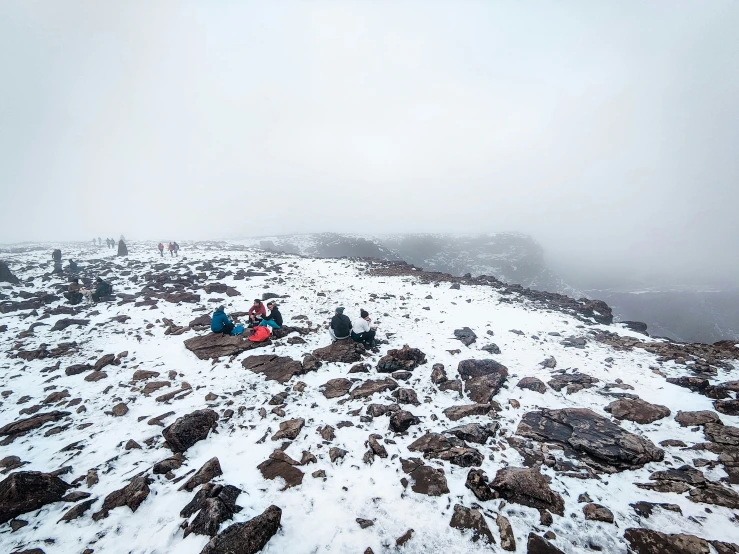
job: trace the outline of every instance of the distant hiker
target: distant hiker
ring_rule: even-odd
[[[158,249],[160,253],[160,256],[163,257],[163,255],[164,245],[160,242],[158,245]]]
[[[115,248],[115,241],[112,237],[110,240],[110,248]]]
[[[78,265],[74,260],[70,260],[69,263],[69,271],[72,273],[77,273],[81,270],[80,269]]]
[[[121,239],[118,244],[118,251],[117,255],[120,256],[126,256],[128,255],[128,251],[125,243],[123,239]]]
[[[83,293],[81,292],[81,288],[78,278],[73,278],[70,282],[68,286],[68,292],[64,293],[65,299],[66,297],[70,304],[77,304],[82,301],[83,297]]]
[[[98,237],[98,245],[101,246],[102,246],[102,238],[100,237]]]
[[[225,306],[219,306],[214,313],[211,320],[211,331],[214,333],[222,333],[229,336],[235,328],[235,324],[228,317],[225,313]]]
[[[113,294],[113,288],[110,284],[105,281],[100,277],[97,277],[95,282],[96,288],[92,294],[92,298],[95,302],[99,301],[103,298],[109,296]]]
[[[172,242],[170,242],[168,246],[168,250],[172,258],[174,255],[174,247]]]
[[[363,343],[366,347],[373,347],[375,344],[374,337],[375,339],[375,331],[370,327],[371,319],[368,312],[361,308],[360,313],[360,317],[354,320],[352,324],[351,337],[354,341]]]
[[[335,314],[330,321],[329,333],[333,341],[341,340],[349,338],[352,328],[352,323],[348,316],[344,315],[344,307],[336,307]]]
[[[178,252],[180,248],[180,247],[177,242],[173,242],[174,251],[174,255],[177,256],[178,256]]]
[[[252,307],[248,310],[247,314],[250,321],[249,326],[252,327],[259,325],[259,324],[266,315],[266,311],[265,307],[260,299],[255,299]]]
[[[269,315],[265,315],[262,320],[259,324],[259,326],[269,326],[275,329],[279,329],[283,323],[283,319],[277,305],[274,301],[267,302],[267,306],[270,310]]]
[[[62,266],[62,253],[60,249],[55,249],[52,254],[52,256],[54,263],[54,268],[53,272],[59,274],[63,273]]]

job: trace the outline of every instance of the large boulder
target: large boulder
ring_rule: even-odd
[[[195,495],[192,501],[186,505],[180,513],[180,517],[189,518],[197,512],[195,517],[184,530],[184,537],[191,533],[204,535],[215,536],[221,523],[232,518],[237,509],[236,501],[241,492],[239,488],[229,485],[206,483]]]
[[[536,440],[564,445],[566,453],[569,449],[573,454],[583,456],[597,469],[608,472],[613,472],[640,467],[649,462],[663,460],[664,452],[647,439],[628,432],[609,420],[588,409],[580,408],[566,408],[564,409],[543,409],[525,414],[517,430],[518,435]]]
[[[267,380],[273,380],[282,383],[286,383],[295,376],[303,375],[305,371],[302,363],[291,358],[287,357],[272,355],[256,355],[245,358],[242,362],[242,366],[246,369],[264,375]]]
[[[483,461],[483,457],[481,453],[475,449],[468,446],[461,440],[453,436],[449,437],[436,433],[427,433],[413,442],[408,446],[408,450],[422,452],[425,458],[436,458],[447,461],[455,465],[462,467],[481,466]]]
[[[203,549],[200,554],[255,554],[262,550],[279,528],[280,524],[282,511],[279,507],[272,505],[258,516],[246,522],[231,525],[212,539]]]
[[[60,501],[70,486],[56,476],[45,473],[29,471],[21,471],[10,475],[0,483],[0,524],[4,524],[19,515],[36,510],[47,504]]]
[[[465,392],[472,401],[478,403],[484,403],[489,402],[498,392],[507,379],[508,371],[506,367],[493,360],[474,360],[470,359],[461,361],[458,366],[458,372],[464,383]]]
[[[421,350],[404,345],[402,349],[392,349],[378,361],[377,367],[377,371],[381,373],[392,373],[398,371],[411,371],[420,365],[426,363],[426,355]]]
[[[316,349],[312,354],[318,360],[326,362],[354,363],[362,361],[363,357],[367,354],[363,345],[350,339],[346,339],[333,342],[328,346]]]
[[[401,464],[403,471],[413,479],[411,487],[414,492],[431,496],[439,496],[450,493],[447,483],[444,470],[440,468],[434,468],[425,464],[419,458],[401,459]]]
[[[257,466],[265,479],[272,480],[279,478],[283,479],[285,483],[283,490],[302,484],[304,473],[299,469],[287,461],[271,458],[266,460]]]
[[[720,417],[715,412],[708,410],[701,411],[679,411],[675,417],[676,422],[683,427],[702,426],[708,423],[715,423],[722,424]]]
[[[378,380],[367,380],[351,391],[350,395],[351,399],[362,399],[370,397],[376,393],[380,393],[393,390],[399,387],[398,386],[397,382],[389,378],[385,378]]]
[[[144,500],[148,497],[150,490],[148,486],[151,481],[147,475],[140,475],[132,479],[129,484],[122,488],[109,494],[104,500],[103,505],[100,510],[91,517],[96,521],[107,517],[110,511],[118,507],[128,506],[134,513]]]
[[[527,544],[527,554],[565,554],[564,552],[552,544],[547,540],[533,533],[529,533]]]
[[[38,413],[29,418],[21,419],[6,425],[0,428],[0,436],[7,436],[11,439],[29,432],[40,427],[49,422],[55,422],[69,415],[71,412],[61,411],[48,412]]]
[[[683,534],[667,534],[648,529],[640,528],[627,528],[624,533],[624,537],[629,544],[631,550],[636,554],[710,554],[709,542],[693,535]]]
[[[604,409],[618,419],[623,419],[642,424],[650,423],[669,416],[671,412],[666,406],[653,404],[640,399],[621,398],[611,403]]]
[[[349,391],[353,382],[345,378],[335,378],[328,381],[320,387],[322,394],[328,399],[340,397],[346,395]]]
[[[179,418],[171,425],[165,428],[162,433],[170,448],[174,452],[184,452],[189,448],[199,441],[205,439],[210,431],[216,428],[216,425],[219,418],[216,412],[209,409],[198,410]]]
[[[234,356],[246,351],[264,347],[271,344],[271,340],[268,339],[262,342],[255,342],[248,340],[244,335],[232,336],[217,333],[211,333],[199,336],[188,339],[184,341],[185,347],[196,355],[200,360],[211,359],[215,359],[226,356]]]
[[[537,468],[524,468],[508,467],[499,470],[490,486],[503,498],[511,502],[539,509],[544,509],[561,516],[564,515],[564,501],[562,497],[551,489],[547,481]]]
[[[464,328],[454,330],[454,334],[455,338],[461,341],[464,345],[469,346],[475,342],[477,338],[476,334],[468,327],[462,327]]]
[[[516,386],[522,389],[526,389],[531,390],[543,394],[546,392],[546,386],[544,382],[539,379],[535,377],[525,377],[520,379]]]
[[[495,544],[494,538],[480,510],[475,508],[468,508],[456,503],[454,507],[454,512],[450,522],[451,527],[461,530],[472,530],[471,540],[476,543],[479,539],[484,537],[491,544]]]
[[[554,376],[548,383],[549,386],[556,391],[560,391],[566,387],[568,394],[572,394],[586,388],[590,388],[594,386],[594,384],[599,382],[598,379],[583,373],[576,372],[571,374],[559,374]]]
[[[8,266],[6,262],[0,260],[0,282],[6,282],[17,285],[20,281],[11,271]]]

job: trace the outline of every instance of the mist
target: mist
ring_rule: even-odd
[[[96,236],[159,240],[211,239],[324,231],[359,233],[520,231],[541,241],[553,266],[572,274],[711,282],[732,280],[739,267],[739,34],[739,4],[733,1],[689,2],[339,2],[103,2],[6,0],[0,4],[0,179],[1,195],[0,242],[91,239]]]

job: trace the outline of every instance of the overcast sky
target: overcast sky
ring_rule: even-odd
[[[736,0],[683,1],[441,2],[376,1],[292,2],[3,0],[0,4],[0,186],[0,243],[28,240],[90,240],[93,236],[175,240],[302,232],[529,232],[557,263],[602,270],[653,267],[675,274],[735,275],[739,265],[739,4]]]

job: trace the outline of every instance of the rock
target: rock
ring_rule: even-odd
[[[235,336],[224,335],[220,333],[210,333],[208,334],[199,336],[188,339],[184,341],[185,347],[196,355],[200,360],[211,359],[215,359],[226,356],[235,356],[246,351],[264,347],[272,344],[270,338],[262,342],[253,342],[243,335]]]
[[[649,518],[656,507],[682,514],[682,510],[678,505],[665,503],[655,503],[640,501],[630,505],[638,515],[647,518]]]
[[[389,415],[395,412],[400,411],[401,407],[397,404],[382,405],[373,403],[367,406],[366,413],[373,417],[379,417],[385,415]]]
[[[364,381],[361,385],[352,390],[350,394],[350,399],[361,399],[370,397],[376,393],[380,393],[396,389],[398,386],[397,382],[389,378],[384,378],[386,379]]]
[[[66,482],[51,474],[32,471],[22,471],[13,473],[0,482],[0,525],[7,522],[19,515],[36,510],[48,504],[60,501],[70,487]]]
[[[524,415],[516,433],[521,436],[541,441],[564,445],[585,456],[587,461],[601,470],[612,472],[640,467],[652,461],[663,461],[664,451],[658,448],[648,439],[632,434],[605,418],[588,409],[578,408],[566,408],[564,409],[545,409],[530,412]]]
[[[405,381],[409,380],[413,375],[411,372],[407,371],[396,371],[391,374],[392,378],[396,380],[400,380]]]
[[[71,521],[80,517],[89,510],[92,505],[97,499],[91,499],[80,503],[74,506],[65,513],[57,522],[58,523],[63,522],[61,521],[67,522]]]
[[[231,525],[211,540],[202,550],[200,554],[255,554],[262,550],[279,528],[280,525],[282,510],[273,504],[260,515],[246,522]]]
[[[128,485],[123,488],[113,492],[105,498],[101,510],[93,514],[92,518],[96,521],[107,517],[110,511],[118,507],[128,506],[134,513],[141,504],[148,496],[150,492],[148,485],[151,482],[146,475],[140,475],[132,479]]]
[[[134,383],[152,378],[158,377],[161,373],[154,371],[140,370],[135,371],[131,380],[132,385]]]
[[[81,326],[85,326],[89,324],[90,320],[82,319],[64,318],[57,320],[51,330],[52,331],[60,331],[65,329],[70,326],[74,325]]]
[[[326,474],[324,470],[317,470],[311,474],[313,478],[326,478]]]
[[[391,373],[397,371],[412,371],[418,366],[426,363],[426,356],[421,350],[404,345],[402,349],[393,349],[388,351],[388,353],[379,360],[377,366],[377,371],[381,373]]]
[[[416,406],[420,405],[418,399],[414,390],[407,388],[398,388],[392,392],[391,396],[396,399],[399,404],[410,404]]]
[[[409,530],[396,540],[396,546],[402,546],[409,541],[412,537],[414,533],[414,529],[409,529]]]
[[[539,365],[545,368],[552,369],[556,368],[557,362],[554,356],[551,356],[539,363]]]
[[[96,382],[103,379],[108,377],[107,373],[103,371],[91,371],[84,379],[85,381],[90,382]]]
[[[493,343],[491,343],[483,347],[480,349],[491,354],[496,355],[500,355],[501,351],[497,344]]]
[[[429,433],[419,438],[408,446],[408,450],[423,452],[425,458],[437,458],[448,461],[461,467],[480,466],[483,462],[483,458],[481,453],[475,449],[467,446],[464,442],[454,437],[449,437],[436,433]]]
[[[411,425],[417,425],[421,421],[410,412],[404,410],[400,410],[395,412],[390,416],[389,429],[396,433],[402,433],[408,430]]]
[[[444,432],[453,435],[465,441],[481,444],[485,444],[489,438],[495,436],[495,435],[500,425],[496,422],[493,423],[483,424],[472,423],[452,428]]]
[[[454,336],[464,344],[464,345],[469,346],[475,342],[477,337],[475,333],[468,327],[463,327],[462,329],[458,329],[454,331]]]
[[[501,541],[501,548],[506,551],[515,552],[516,548],[516,544],[515,537],[508,519],[501,514],[498,514],[496,518],[496,524],[498,525]]]
[[[488,479],[484,472],[478,469],[471,469],[466,477],[465,487],[472,491],[476,498],[481,501],[488,501],[497,497],[490,487]]]
[[[65,391],[58,391],[50,394],[41,402],[44,404],[49,404],[56,403],[66,398],[70,397],[69,391],[63,390]]]
[[[317,360],[325,362],[354,363],[362,361],[366,353],[364,346],[360,343],[349,339],[337,341],[328,346],[314,350],[312,354]]]
[[[675,417],[675,421],[679,423],[683,427],[703,426],[707,423],[715,423],[722,424],[720,417],[715,412],[708,410],[702,411],[679,411]]]
[[[127,405],[126,404],[121,402],[121,403],[116,404],[111,410],[112,415],[118,417],[124,416],[124,415],[128,413],[129,409]]]
[[[38,413],[26,419],[21,419],[0,428],[0,436],[6,436],[10,438],[15,438],[38,428],[49,422],[55,422],[65,417],[70,415],[70,412],[62,411],[54,411],[50,412]]]
[[[553,545],[547,540],[533,533],[529,533],[527,545],[527,554],[565,554],[564,552]]]
[[[564,515],[564,501],[561,496],[550,489],[549,485],[537,468],[522,468],[509,467],[498,470],[491,486],[501,497],[511,502],[543,510],[547,510],[560,516]]]
[[[708,542],[693,535],[681,534],[674,534],[670,535],[649,529],[639,528],[627,528],[624,533],[624,537],[629,544],[631,550],[636,554],[709,554],[710,551]]]
[[[361,529],[365,529],[374,525],[374,522],[371,520],[360,518],[356,518],[356,521],[359,525]]]
[[[640,399],[636,400],[625,398],[614,401],[603,409],[619,419],[624,419],[638,423],[643,424],[651,423],[669,416],[671,412],[667,407],[662,405],[652,404]]]
[[[483,403],[485,404],[476,403],[471,405],[454,406],[443,410],[444,415],[449,419],[453,421],[456,421],[465,417],[480,415],[487,415],[492,411],[499,409],[499,407],[492,403]]]
[[[494,395],[496,395],[507,379],[508,372],[506,367],[492,360],[464,360],[459,363],[458,372],[464,383],[465,390],[469,398],[473,401],[479,403],[484,403],[489,402]]]
[[[684,482],[672,481],[658,481],[660,482],[648,483],[635,483],[636,486],[643,489],[663,493],[674,493],[681,494],[691,489],[692,487]]]
[[[721,423],[708,422],[704,424],[704,436],[710,441],[719,444],[730,446],[739,446],[739,427],[729,426],[725,426]]]
[[[272,355],[256,355],[245,358],[242,362],[242,366],[246,369],[264,375],[267,380],[272,380],[282,383],[286,383],[296,376],[303,375],[306,371],[302,363],[291,358]]]
[[[729,399],[727,400],[718,400],[714,401],[713,405],[716,410],[721,413],[726,415],[735,416],[739,415],[739,400],[733,399]]]
[[[684,465],[676,469],[671,469],[655,472],[650,475],[650,479],[658,481],[675,481],[684,482],[694,486],[701,485],[707,482],[702,472],[688,465]]]
[[[347,451],[337,447],[331,447],[329,450],[329,456],[332,463],[333,463],[338,459],[343,459],[348,452]]]
[[[221,523],[228,520],[232,519],[234,513],[241,509],[236,506],[236,501],[241,492],[239,488],[229,485],[222,486],[218,484],[206,483],[196,494],[192,500],[186,505],[180,513],[181,517],[188,518],[197,512],[198,514],[184,530],[185,537],[192,533],[211,536],[215,536]]]
[[[546,392],[546,386],[544,382],[537,378],[533,377],[525,377],[520,380],[516,385],[518,388],[531,390],[543,394]]]
[[[432,368],[431,379],[432,383],[436,385],[440,385],[441,383],[446,382],[448,378],[445,370],[443,364],[434,364]]]
[[[68,376],[73,376],[88,371],[90,371],[94,368],[89,364],[75,364],[70,366],[65,369],[65,374]]]
[[[462,395],[463,385],[461,380],[456,379],[454,380],[448,380],[441,383],[438,386],[441,391],[453,391],[458,393],[461,398]]]
[[[348,372],[349,374],[358,373],[368,373],[372,367],[368,364],[364,363],[359,363],[361,364],[356,364],[352,366]]]
[[[146,396],[151,394],[162,388],[171,386],[171,381],[150,381],[144,386],[141,392]]]
[[[472,530],[472,541],[476,542],[482,537],[486,538],[490,544],[496,544],[493,536],[480,510],[472,508],[467,508],[457,503],[454,507],[454,512],[450,522],[451,527],[462,530]]]
[[[431,496],[438,496],[449,493],[447,482],[444,470],[440,468],[434,468],[424,464],[422,460],[415,458],[405,459],[401,458],[401,465],[404,472],[410,476],[413,480],[411,487],[414,492]]]
[[[310,463],[317,463],[317,459],[316,458],[313,454],[308,451],[304,451],[303,450],[301,459],[299,465],[306,465]]]
[[[301,462],[296,461],[288,455],[282,450],[276,449],[270,454],[269,458],[275,460],[282,461],[294,466],[301,465]],[[304,456],[306,453],[304,450]]]
[[[198,410],[177,419],[174,423],[163,430],[162,434],[170,448],[174,452],[184,452],[189,448],[199,441],[207,438],[208,434],[211,430],[215,430],[219,416],[215,411],[208,409],[203,410]]]
[[[285,482],[284,490],[302,484],[304,473],[299,469],[291,464],[280,460],[268,459],[257,466],[265,479],[272,480],[276,478],[282,478]]]
[[[583,508],[583,512],[586,520],[603,521],[601,522],[614,523],[614,518],[613,513],[607,507],[594,503],[587,503]]]
[[[181,467],[185,460],[185,458],[182,453],[176,453],[174,455],[154,464],[152,471],[155,474],[166,474],[172,471]]]
[[[335,437],[335,427],[328,425],[318,427],[317,431],[325,441],[332,441]]]
[[[739,494],[732,489],[716,483],[710,482],[700,487],[691,489],[689,493],[689,499],[694,502],[705,503],[726,507],[732,509],[739,509]]]
[[[100,371],[105,367],[114,363],[116,359],[115,354],[106,354],[99,359],[94,365],[93,369],[96,371]]]
[[[381,458],[388,458],[388,453],[384,446],[379,443],[379,440],[382,439],[382,436],[377,434],[371,434],[368,439],[368,445],[374,454]]]
[[[217,457],[214,457],[209,460],[189,479],[177,490],[185,490],[190,492],[199,485],[210,482],[214,478],[223,474]]]
[[[336,378],[328,381],[323,385],[321,386],[323,395],[328,399],[344,396],[348,393],[352,385],[352,381],[344,378]]]
[[[667,440],[660,441],[659,445],[663,447],[678,447],[683,448],[687,447],[687,444],[682,441],[674,439],[665,439]]]
[[[301,418],[287,420],[280,423],[280,429],[271,438],[272,441],[285,439],[294,440],[300,432],[305,424],[305,420]]]
[[[188,327],[192,329],[200,330],[204,330],[210,327],[211,321],[211,316],[206,314],[197,317],[189,322]]]
[[[11,271],[8,266],[6,262],[0,260],[0,282],[7,282],[16,285],[20,283],[20,281]]]
[[[558,392],[567,387],[568,394],[571,394],[580,390],[593,387],[599,380],[589,375],[577,372],[579,373],[555,375],[548,383],[551,388]]]

